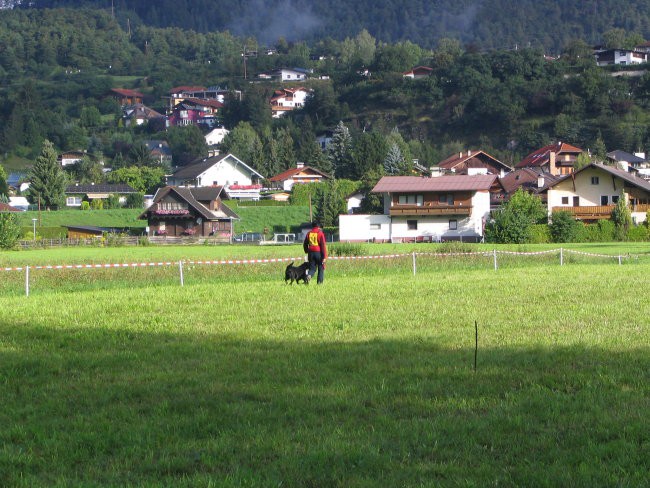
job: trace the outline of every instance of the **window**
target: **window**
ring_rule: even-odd
[[[578,207],[579,205],[579,196],[574,196],[573,199],[573,205],[574,207]]]
[[[613,204],[614,204],[618,203],[619,199],[619,195],[616,195],[612,196],[611,200]]]
[[[602,195],[600,204],[604,206],[609,204],[609,197],[606,195]]]
[[[412,195],[406,194],[408,195],[399,195],[398,200],[399,205],[412,205],[423,206],[423,195]]]
[[[594,185],[598,185],[599,183],[599,177],[597,176],[592,176],[591,179],[591,184]]]
[[[453,219],[451,220],[449,220],[449,230],[457,230],[457,220]]]
[[[439,204],[455,205],[454,204],[454,195],[452,194],[440,194],[439,197]]]
[[[418,226],[418,221],[416,220],[407,220],[407,229],[410,230],[417,230]]]
[[[80,206],[82,201],[81,197],[77,196],[73,196],[71,197],[67,197],[66,200],[66,205],[69,206]]]
[[[381,228],[381,224],[376,223],[374,224],[370,224],[369,228],[371,229],[369,230],[380,230]]]
[[[567,196],[563,197],[562,196],[561,201],[562,205],[568,205],[569,203],[569,197]]]

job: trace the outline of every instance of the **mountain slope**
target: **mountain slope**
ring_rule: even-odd
[[[256,37],[260,42],[271,43],[282,37],[292,40],[310,40],[327,37],[338,39],[356,35],[363,27],[380,41],[393,42],[407,39],[424,47],[433,47],[440,37],[454,37],[482,48],[503,48],[533,45],[557,51],[571,39],[583,39],[590,43],[600,42],[602,33],[616,27],[650,37],[650,0],[587,0],[582,2],[545,0],[410,0],[355,1],[333,0],[326,2],[311,0],[35,0],[22,3],[24,8],[83,7],[110,9],[112,4],[118,18],[139,19],[146,24],[160,27],[173,26],[200,31],[228,30],[237,35]]]

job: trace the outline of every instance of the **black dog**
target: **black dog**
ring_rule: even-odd
[[[309,269],[309,263],[305,262],[298,266],[294,266],[292,261],[287,267],[285,271],[285,283],[291,284],[295,281],[297,285],[301,279],[305,284],[309,284],[310,278],[311,278],[308,273]]]

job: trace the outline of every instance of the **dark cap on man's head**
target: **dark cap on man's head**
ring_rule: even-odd
[[[312,221],[312,224],[311,222],[312,227],[320,227],[320,222],[316,221]]]

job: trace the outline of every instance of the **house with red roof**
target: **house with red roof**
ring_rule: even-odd
[[[423,66],[417,66],[408,71],[402,73],[404,78],[417,79],[425,78],[431,76],[433,69],[429,67]]]
[[[458,240],[476,242],[482,240],[484,233],[484,226],[490,212],[490,193],[497,180],[497,175],[481,174],[477,175],[450,175],[435,177],[403,176],[383,176],[371,192],[383,195],[384,207],[383,215],[339,215],[339,231],[341,241],[353,241],[408,242]]]
[[[133,105],[138,104],[142,104],[144,96],[143,94],[135,90],[118,88],[112,88],[109,95],[121,105],[119,106]]]
[[[441,169],[446,173],[450,173],[470,175],[475,174],[492,174],[502,176],[512,171],[512,168],[482,150],[468,150],[456,153],[437,164],[437,167]]]
[[[241,100],[242,91],[236,90],[231,90],[217,86],[208,87],[197,85],[182,85],[170,89],[167,97],[169,101],[169,110],[173,110],[174,106],[186,99],[191,98],[209,100],[216,100],[222,103],[226,103],[226,99],[229,94]]]
[[[203,125],[211,128],[219,125],[218,115],[224,105],[216,99],[205,99],[187,98],[175,105],[168,115],[167,126],[169,127],[174,126]]]
[[[275,91],[270,100],[271,109],[273,118],[279,118],[285,115],[284,114],[297,108],[303,107],[307,98],[311,91],[306,89],[303,87],[297,87],[295,88],[283,88]]]
[[[287,170],[268,179],[272,188],[281,189],[285,191],[291,191],[294,184],[315,183],[330,179],[331,177],[318,169],[310,166],[305,166],[303,162],[298,162],[296,167]]]
[[[583,151],[582,149],[560,141],[559,142],[545,146],[529,154],[521,161],[515,165],[515,168],[538,168],[545,172],[555,175],[566,175],[574,172],[574,164],[576,159]]]
[[[532,194],[538,195],[543,203],[545,204],[547,200],[547,195],[546,190],[549,185],[559,180],[562,177],[543,172],[540,168],[521,168],[513,171],[498,179],[500,185],[501,191],[493,191],[492,207],[498,206],[508,201],[516,191],[520,189]]]

